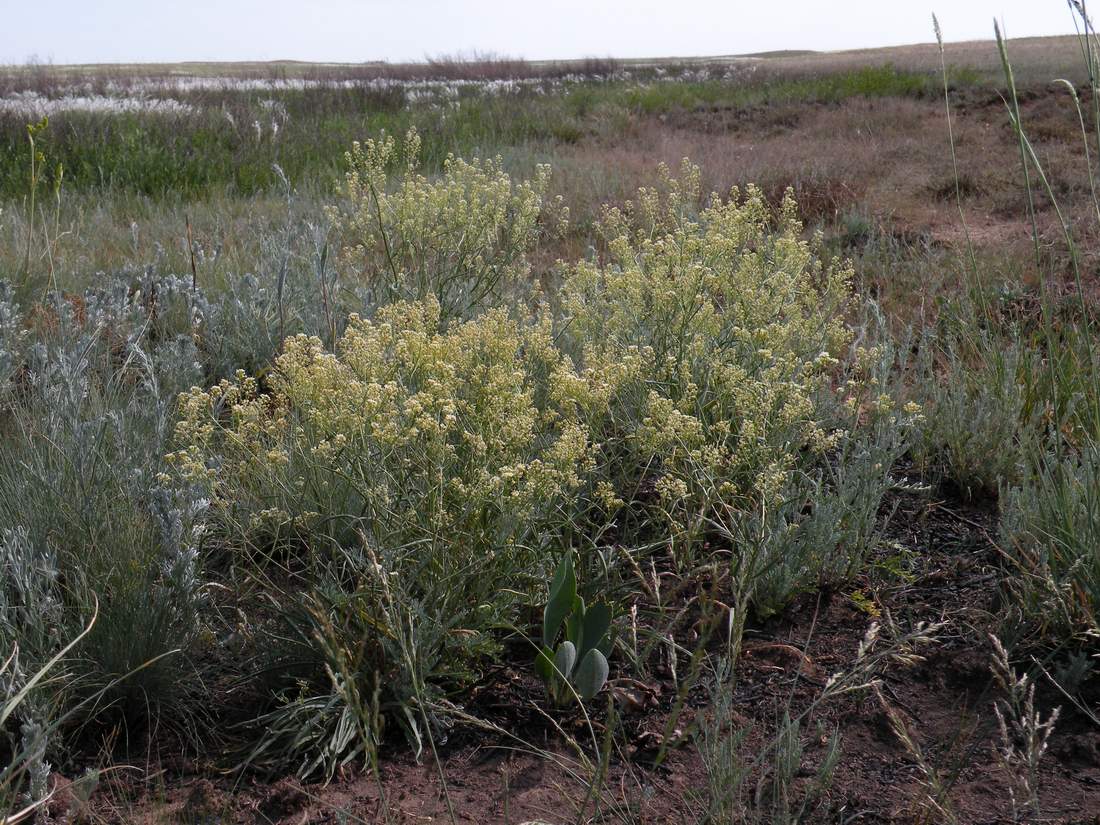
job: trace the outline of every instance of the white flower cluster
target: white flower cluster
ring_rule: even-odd
[[[0,113],[13,114],[35,119],[54,115],[60,112],[86,112],[116,114],[143,113],[178,115],[191,115],[196,111],[195,107],[174,99],[139,96],[120,96],[68,94],[58,97],[46,97],[31,91],[23,91],[0,98]]]

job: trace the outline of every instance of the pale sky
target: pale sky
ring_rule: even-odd
[[[993,17],[1002,20],[1010,37],[1069,33],[1074,29],[1065,0],[536,0],[200,0],[0,0],[0,63],[21,63],[31,56],[56,63],[295,59],[317,61],[419,60],[427,56],[478,51],[534,59],[598,56],[631,57],[718,55],[782,49],[829,50],[932,41],[931,13],[937,13],[948,41],[991,38]]]

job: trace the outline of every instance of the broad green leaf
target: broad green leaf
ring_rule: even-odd
[[[572,609],[566,622],[566,638],[573,642],[579,651],[582,643],[583,623],[585,611],[585,604],[583,598],[578,595],[574,599]]]
[[[601,601],[593,604],[585,611],[582,624],[581,640],[578,644],[578,657],[583,660],[589,650],[599,649],[607,634],[611,623],[611,611],[607,603]]]
[[[606,659],[600,651],[592,648],[581,661],[573,680],[578,694],[583,700],[588,700],[594,697],[606,682],[609,674],[609,667]]]
[[[562,622],[572,607],[576,596],[576,582],[571,553],[567,553],[559,564],[551,583],[549,599],[544,610],[543,631],[542,643],[546,646],[552,646]]]
[[[558,648],[553,663],[558,675],[565,680],[569,680],[573,671],[577,656],[576,649],[572,643],[568,641],[564,641]]]
[[[550,647],[543,645],[536,656],[535,663],[535,669],[537,674],[545,684],[549,684],[554,674],[554,667],[553,663],[554,653]]]

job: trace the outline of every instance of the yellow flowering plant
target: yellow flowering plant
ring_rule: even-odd
[[[565,265],[559,293],[534,309],[516,298],[526,277],[525,252],[537,239],[546,180],[515,186],[497,164],[449,162],[440,180],[427,181],[409,163],[395,186],[388,174],[399,153],[391,138],[353,149],[348,188],[356,209],[336,221],[351,240],[344,253],[376,287],[379,305],[370,319],[352,316],[332,351],[315,337],[289,337],[263,384],[246,375],[183,395],[172,462],[183,482],[203,488],[231,544],[278,563],[271,603],[291,603],[271,637],[288,662],[317,661],[303,684],[278,689],[284,705],[266,720],[272,752],[298,752],[300,716],[324,706],[332,730],[350,730],[347,717],[380,680],[404,725],[417,728],[408,708],[423,707],[423,692],[464,682],[507,629],[523,628],[522,608],[536,605],[556,560],[574,552],[591,588],[612,590],[618,575],[606,546],[668,548],[679,566],[689,569],[710,538],[732,554],[729,574],[740,619],[749,607],[766,614],[815,581],[851,575],[876,537],[878,508],[903,442],[891,398],[856,369],[843,381],[851,341],[849,269],[823,265],[813,242],[805,239],[790,195],[776,213],[755,188],[700,205],[698,169],[689,165],[601,219],[607,258]],[[315,745],[340,759],[348,744]],[[415,135],[406,140],[405,158],[416,158]]]
[[[331,211],[335,228],[342,239],[342,261],[369,285],[378,303],[435,298],[443,318],[459,317],[527,289],[529,269],[527,256],[544,234],[564,231],[569,214],[559,199],[548,199],[549,167],[540,164],[532,181],[515,182],[503,171],[501,158],[469,161],[449,155],[437,180],[418,173],[420,137],[410,130],[400,148],[391,135],[355,144],[346,157],[345,207]]]
[[[571,369],[551,345],[549,325],[520,325],[498,309],[440,332],[440,305],[431,297],[423,302],[392,304],[371,320],[352,317],[334,353],[326,351],[319,340],[301,335],[287,340],[264,389],[247,375],[184,395],[176,435],[180,448],[169,457],[186,482],[204,486],[232,542],[279,560],[317,608],[294,622],[315,625],[316,615],[346,615],[362,633],[358,649],[373,651],[359,676],[366,681],[381,673],[397,694],[419,681],[415,668],[447,672],[454,681],[497,643],[491,631],[515,621],[515,607],[553,567],[554,551],[578,490],[594,459],[586,429],[571,409],[554,405],[550,382]],[[316,674],[337,665],[322,655]],[[407,657],[403,638],[420,652]]]
[[[849,269],[822,265],[811,243],[803,239],[794,199],[788,194],[776,219],[758,189],[734,190],[726,200],[712,194],[709,206],[699,210],[699,170],[686,161],[677,179],[663,167],[661,187],[641,190],[636,201],[605,211],[600,227],[609,251],[606,263],[582,262],[569,269],[563,284],[562,342],[577,362],[588,385],[575,395],[596,440],[604,446],[600,460],[617,497],[628,502],[646,497],[666,513],[673,534],[686,548],[705,523],[715,495],[744,508],[778,496],[803,450],[826,450],[832,443],[817,414],[815,398],[831,377],[850,335],[844,319],[849,300]]]
[[[207,390],[196,388],[184,396],[177,436],[182,448],[170,456],[187,480],[207,482],[248,531],[273,523],[303,534],[323,533],[338,543],[360,530],[379,541],[434,541],[456,546],[451,554],[486,549],[462,547],[456,537],[489,528],[501,547],[517,543],[553,514],[558,501],[576,489],[593,459],[586,429],[571,409],[555,406],[548,382],[571,369],[550,344],[548,326],[521,327],[500,309],[440,333],[440,306],[432,298],[422,303],[398,303],[381,310],[375,321],[352,317],[335,353],[325,352],[319,339],[303,336],[288,339],[272,373],[270,390],[262,393],[256,381],[243,375]]]

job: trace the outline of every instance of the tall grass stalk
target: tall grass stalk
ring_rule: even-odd
[[[1079,317],[1056,336],[1053,331],[1056,287],[1051,277],[1043,277],[1043,307],[1051,399],[1056,414],[1063,408],[1072,416],[1071,403],[1084,406],[1084,420],[1077,427],[1056,415],[1045,443],[1036,443],[1033,460],[1035,475],[1018,485],[1007,485],[1002,530],[1008,546],[1014,550],[1020,569],[1008,585],[1017,589],[1025,620],[1055,638],[1072,638],[1084,627],[1093,626],[1100,606],[1100,587],[1094,579],[1093,553],[1080,545],[1079,537],[1091,533],[1096,502],[1087,488],[1096,472],[1097,443],[1100,438],[1100,371],[1093,344],[1093,311],[1083,286],[1082,263],[1076,233],[1054,190],[1050,178],[1026,130],[1018,104],[1012,70],[1000,28],[995,28],[1005,79],[1010,92],[1009,119],[1021,149],[1026,185],[1030,186],[1032,169],[1054,212],[1069,256]],[[1094,103],[1100,87],[1095,71],[1090,22],[1083,3],[1069,3],[1079,31]],[[1085,122],[1076,90],[1067,81],[1060,84],[1069,88],[1085,146],[1083,178],[1088,178],[1094,214],[1100,215]],[[1060,385],[1067,385],[1060,399]]]
[[[932,14],[934,32],[939,50],[940,58],[946,121],[954,182],[956,205],[963,230],[972,275],[982,308],[984,318],[989,317],[984,288],[974,249],[970,231],[963,208],[961,182],[952,116],[947,66],[942,31],[937,16]]]

